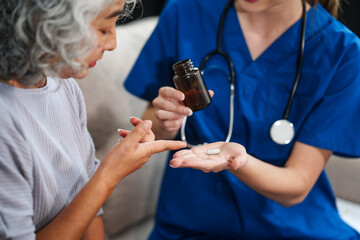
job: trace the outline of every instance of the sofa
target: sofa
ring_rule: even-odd
[[[84,96],[87,107],[88,121],[88,127],[94,141],[97,153],[97,157],[101,160],[104,155],[118,140],[117,128],[132,129],[129,120],[130,116],[141,117],[143,111],[148,103],[127,93],[123,86],[123,82],[136,59],[143,45],[157,23],[157,17],[149,17],[116,27],[118,47],[113,51],[105,53],[104,57],[85,79],[78,80]],[[161,180],[166,161],[167,152],[153,155],[149,161],[140,169],[120,182],[111,196],[103,206],[104,213],[103,217],[108,240],[142,240],[146,239],[154,223],[153,219]],[[326,167],[328,173],[338,199],[338,204],[342,217],[360,232],[360,173],[360,159],[347,159],[333,156]]]

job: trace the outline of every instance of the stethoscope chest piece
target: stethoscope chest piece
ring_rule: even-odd
[[[291,142],[294,137],[295,132],[294,130],[294,126],[292,123],[285,119],[280,119],[273,123],[270,129],[270,136],[272,140],[276,143],[281,145],[285,145]]]

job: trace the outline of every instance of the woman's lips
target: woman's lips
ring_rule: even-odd
[[[90,63],[89,66],[91,68],[92,68],[96,65],[96,61],[94,61]]]

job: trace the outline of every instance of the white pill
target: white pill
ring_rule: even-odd
[[[216,148],[218,149],[211,149],[207,150],[206,154],[209,155],[215,155],[220,153],[220,149]]]

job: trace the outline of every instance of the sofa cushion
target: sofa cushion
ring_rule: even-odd
[[[326,166],[326,170],[329,177],[335,193],[337,197],[358,203],[360,204],[360,158],[345,158],[333,155],[328,162]]]

